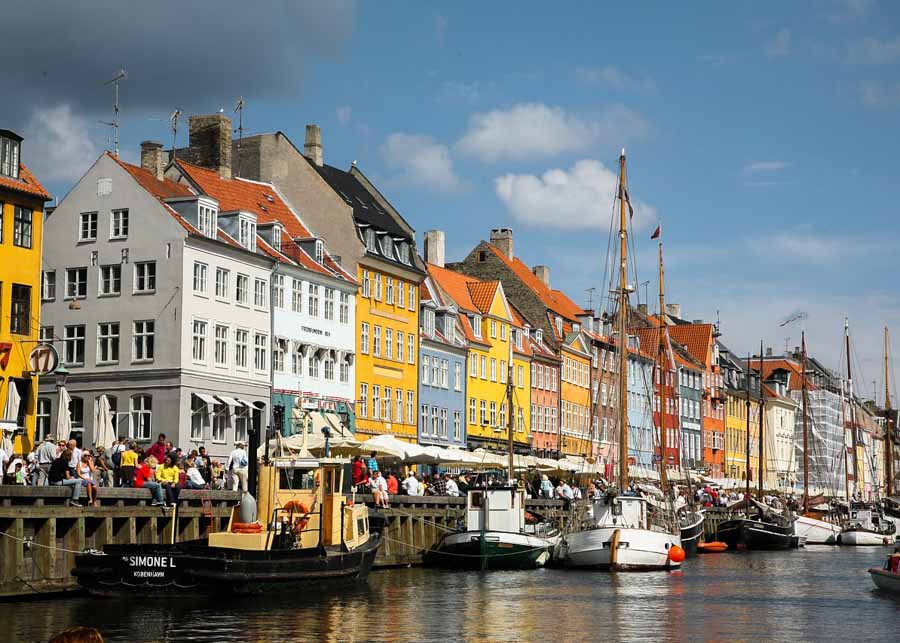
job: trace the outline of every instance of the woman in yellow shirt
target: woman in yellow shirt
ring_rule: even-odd
[[[164,490],[166,497],[166,501],[169,506],[174,506],[177,504],[180,490],[179,483],[179,477],[180,470],[175,464],[172,456],[167,455],[162,466],[158,467],[156,471],[156,479],[161,485]]]

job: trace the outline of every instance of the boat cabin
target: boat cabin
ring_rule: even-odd
[[[242,505],[233,507],[227,531],[209,534],[209,546],[250,550],[295,549],[314,549],[337,546],[351,550],[364,544],[369,538],[369,520],[367,507],[363,504],[357,504],[342,494],[345,458],[277,457],[259,466],[257,509],[258,516],[255,522],[241,523]]]
[[[647,517],[647,500],[639,496],[606,494],[595,498],[592,502],[593,519],[595,527],[617,527],[639,529],[646,529],[648,524]]]
[[[489,487],[472,487],[467,493],[466,516],[466,531],[496,531],[518,533],[525,533],[525,489],[517,486]]]

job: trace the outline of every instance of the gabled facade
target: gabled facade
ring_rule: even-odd
[[[455,305],[443,297],[429,277],[420,287],[420,308],[419,361],[421,369],[419,381],[419,421],[418,442],[423,445],[466,447],[466,366],[467,344]]]
[[[586,458],[596,456],[595,438],[592,434],[593,430],[591,395],[591,349],[587,337],[581,329],[579,324],[567,324],[569,330],[560,344],[560,403],[561,407],[560,438],[560,450],[563,455],[572,455]]]
[[[560,458],[559,408],[560,402],[559,390],[560,382],[559,378],[560,358],[543,339],[543,330],[530,328],[519,313],[515,311],[525,330],[526,340],[530,347],[532,355],[530,379],[531,385],[531,445],[533,453],[539,457]]]
[[[25,454],[48,430],[48,423],[44,420],[48,403],[37,399],[38,379],[32,372],[28,357],[39,341],[41,284],[41,256],[43,240],[43,205],[51,197],[21,161],[23,139],[10,130],[0,130],[0,312],[0,404],[3,408],[1,416],[16,418],[0,427],[0,436],[12,440],[14,454]],[[18,408],[7,408],[12,398],[18,397]],[[37,414],[41,419],[37,437],[35,424]],[[55,290],[55,282],[46,286]],[[16,392],[10,396],[10,387]]]
[[[101,156],[48,217],[43,269],[45,282],[56,280],[56,292],[44,294],[42,334],[53,339],[70,374],[67,383],[73,432],[85,444],[93,444],[97,398],[106,395],[115,417],[115,432],[148,443],[161,431],[185,449],[205,445],[213,456],[227,456],[237,440],[245,440],[254,414],[268,417],[271,390],[269,281],[274,259],[245,247],[217,223],[218,201],[164,177],[158,145],[142,154],[142,168],[128,164],[107,153]],[[39,395],[46,400],[48,426],[55,426],[58,411],[53,381],[42,382]],[[224,296],[215,296],[215,275],[222,269],[232,276],[235,286]],[[228,329],[227,338],[215,334],[219,327]]]
[[[678,387],[678,400],[677,404],[680,430],[680,455],[682,465],[690,469],[698,469],[702,467],[703,452],[701,430],[702,424],[703,392],[704,371],[702,365],[689,357],[683,357],[676,355]]]

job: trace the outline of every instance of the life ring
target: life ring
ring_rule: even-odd
[[[303,503],[298,501],[292,500],[284,505],[283,510],[292,513],[290,514],[298,513],[303,515],[295,518],[291,529],[294,535],[299,536],[309,523],[309,518],[310,508]]]
[[[234,533],[261,533],[262,527],[260,523],[256,522],[254,523],[232,523],[231,531]]]
[[[283,506],[283,510],[288,512],[295,513],[309,514],[310,508],[300,501],[292,500],[287,503]]]

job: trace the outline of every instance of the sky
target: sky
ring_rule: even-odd
[[[549,265],[552,284],[583,305],[609,289],[603,285],[619,150],[627,151],[636,268],[639,297],[656,306],[656,244],[648,236],[662,224],[668,301],[681,304],[683,318],[721,322],[722,340],[739,355],[758,351],[760,339],[776,353],[798,345],[803,326],[811,352],[832,368],[842,369],[843,318],[850,320],[858,385],[883,397],[882,328],[887,325],[900,335],[900,288],[895,277],[900,97],[900,4],[870,0],[822,0],[804,3],[627,3],[465,2],[310,2],[255,5],[235,0],[143,3],[124,10],[119,2],[39,1],[8,6],[3,13],[16,28],[0,40],[0,57],[21,63],[0,67],[0,125],[24,135],[23,160],[60,199],[111,141],[112,89],[102,84],[123,67],[129,76],[120,86],[121,156],[136,162],[141,140],[172,141],[167,117],[176,107],[189,115],[231,110],[243,96],[245,134],[280,130],[301,146],[307,122],[321,125],[325,162],[343,168],[355,160],[419,233],[440,228],[447,234],[447,261],[459,260],[495,227],[513,228],[515,254],[529,265]],[[801,310],[807,319],[781,327],[782,322]],[[177,144],[187,144],[187,126],[183,121]]]

